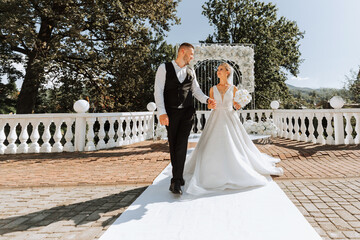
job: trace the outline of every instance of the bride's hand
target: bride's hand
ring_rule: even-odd
[[[235,102],[234,101],[234,106],[236,110],[237,110],[241,109],[241,105]]]
[[[215,109],[216,107],[216,101],[213,99],[209,98],[208,101],[208,109]]]

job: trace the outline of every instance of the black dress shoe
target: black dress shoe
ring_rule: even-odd
[[[185,184],[185,180],[183,179],[180,180],[181,186],[184,186]]]
[[[173,193],[176,194],[180,194],[181,196],[182,192],[181,187],[181,183],[179,182],[173,182],[175,183],[171,183],[169,190]]]

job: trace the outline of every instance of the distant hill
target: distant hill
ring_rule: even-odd
[[[293,90],[306,91],[314,91],[315,89],[304,87],[297,87],[289,84],[285,84],[288,86],[289,90]]]
[[[319,91],[323,92],[324,90],[327,91],[325,90],[338,91],[343,89],[329,88],[319,88],[315,89],[306,87],[297,87],[289,84],[285,84],[288,86],[289,90],[296,90],[304,92],[310,92],[314,91],[318,92]]]
[[[328,108],[328,101],[334,96],[340,96],[344,99],[346,100],[349,98],[349,94],[347,90],[343,89],[327,88],[321,88],[315,89],[304,87],[296,87],[292,85],[288,84],[287,84],[290,94],[293,96],[297,103],[308,108]]]

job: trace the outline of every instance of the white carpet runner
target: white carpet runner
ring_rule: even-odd
[[[170,164],[154,181],[110,227],[99,240],[214,240],[320,240],[321,238],[276,183],[272,181],[264,187],[242,191],[225,192],[220,194],[197,197],[190,196],[185,194],[179,197],[172,194],[168,189],[170,181],[169,173],[171,168]]]

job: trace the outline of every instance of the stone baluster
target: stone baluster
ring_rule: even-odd
[[[6,154],[16,154],[17,152],[17,146],[15,142],[16,142],[18,136],[17,136],[16,132],[16,128],[18,124],[18,121],[15,119],[11,119],[8,124],[9,124],[10,128],[10,131],[8,137],[7,135],[7,139],[9,143],[5,151]]]
[[[285,114],[281,113],[279,113],[279,120],[280,124],[279,137],[285,137]]]
[[[344,124],[343,113],[341,112],[335,112],[334,115],[334,129],[335,141],[335,145],[344,144]]]
[[[317,130],[318,134],[317,143],[324,144],[326,144],[326,141],[324,137],[324,130],[322,122],[324,116],[323,113],[316,113],[316,117],[318,121]]]
[[[107,144],[107,147],[110,148],[115,147],[115,142],[114,135],[115,137],[114,125],[116,118],[112,117],[107,121],[109,121],[109,125],[110,125],[108,133],[109,140]]]
[[[151,131],[152,123],[151,125],[153,116],[147,115],[146,114],[145,118],[144,133],[146,134],[145,136],[146,140],[151,139],[152,137],[152,129]]]
[[[5,121],[0,119],[0,154],[4,154],[7,147],[5,146],[4,141],[6,140],[5,131],[4,133],[4,128],[6,124],[6,122]]]
[[[137,127],[138,117],[136,116],[132,118],[133,123],[132,134],[132,143],[135,143],[139,141],[138,138],[138,129]]]
[[[105,122],[107,121],[107,118],[105,117],[101,117],[98,119],[99,123],[100,126],[98,135],[99,139],[99,141],[96,147],[99,151],[99,149],[102,149],[106,148],[106,144],[104,140],[105,136],[106,138],[105,128],[104,130],[105,126]]]
[[[96,150],[96,147],[94,143],[94,139],[95,135],[94,130],[94,125],[96,121],[96,118],[92,117],[94,118],[86,118],[86,123],[88,127],[88,129],[86,137],[87,142],[85,147],[85,151],[92,151]]]
[[[309,132],[308,141],[311,141],[312,143],[316,143],[316,138],[314,134],[315,128],[314,129],[313,118],[314,114],[312,113],[308,115],[309,122],[309,126],[308,130]]]
[[[63,121],[62,119],[56,119],[54,122],[56,128],[55,132],[53,136],[55,142],[52,149],[52,152],[62,152],[63,150],[63,144],[62,146],[61,141],[62,137],[61,128]]]
[[[266,112],[264,113],[267,121],[268,120],[270,119],[271,112]],[[274,124],[276,124],[276,119],[273,118]]]
[[[74,152],[74,146],[72,142],[73,136],[72,127],[74,120],[68,118],[64,120],[66,124],[66,130],[65,137],[64,137],[66,142],[65,143],[63,149],[63,151],[70,152]]]
[[[211,113],[207,112],[205,114],[205,125],[208,120],[210,116],[210,114]]]
[[[33,127],[32,133],[30,137],[31,141],[31,143],[28,152],[31,153],[39,153],[40,151],[40,147],[38,143],[38,141],[40,137],[38,129],[40,122],[40,120],[35,120],[31,122],[31,123]]]
[[[51,136],[49,128],[52,121],[50,119],[46,119],[42,121],[44,126],[44,132],[42,136],[43,144],[41,146],[40,150],[41,152],[50,153],[52,149],[51,144],[50,145],[49,141],[51,138]]]
[[[126,117],[125,119],[126,123],[125,134],[125,145],[127,145],[131,143],[130,132],[131,134],[130,121],[131,121],[130,117]]]
[[[306,116],[305,114],[301,114],[300,116],[301,122],[301,126],[300,130],[301,132],[300,141],[308,142],[307,141],[306,128],[306,126],[305,122]]]
[[[125,120],[125,118],[124,117],[120,117],[118,123],[119,121],[118,127],[119,125],[117,132],[118,137],[117,142],[117,146],[121,146],[124,145],[124,136],[123,136],[124,134],[123,123]]]
[[[354,141],[355,144],[359,144],[360,142],[360,113],[354,113],[353,115],[356,121],[355,129],[356,135],[356,136],[354,140]]]
[[[276,115],[277,123],[276,125],[278,126],[278,130],[277,134],[279,134],[276,136],[282,137],[283,132],[283,128],[282,115],[281,113],[277,113]]]
[[[327,113],[326,112],[325,117],[327,121],[327,125],[326,132],[327,134],[326,143],[331,145],[334,144],[334,139],[332,135],[333,135],[332,117],[332,114],[331,113]]]
[[[346,144],[351,144],[355,141],[354,140],[352,136],[352,133],[353,129],[351,124],[351,120],[352,114],[350,113],[344,113],[344,116],[346,120],[346,124],[345,128],[346,136],[344,142]]]
[[[294,137],[295,140],[300,141],[301,137],[300,132],[299,117],[300,118],[299,114],[294,114],[294,121],[295,119],[294,124],[295,124],[294,128],[295,132]]]
[[[20,134],[19,139],[21,144],[18,146],[17,153],[27,153],[29,148],[28,144],[27,143],[28,138],[29,140],[29,135],[27,130],[28,122],[29,121],[24,120],[20,120],[20,124],[22,129]]]
[[[290,117],[289,115],[289,129],[288,138],[292,140],[294,140],[294,125],[295,124],[296,124],[295,120],[295,116],[294,118],[292,113]],[[293,123],[293,118],[294,120],[294,124]]]
[[[288,126],[287,121],[287,117],[285,113],[283,113],[282,116],[282,123],[283,123],[282,127],[283,125],[282,130],[282,136],[280,137],[286,138],[287,136],[287,130]]]
[[[288,121],[287,123],[288,118],[285,112],[283,115],[283,137],[286,138],[288,137]]]
[[[255,122],[256,118],[255,117],[255,113],[254,112],[250,112],[250,119]]]
[[[196,113],[197,123],[197,133],[201,133],[202,132],[201,123],[201,118],[202,114],[198,113]]]
[[[145,140],[144,134],[145,136],[144,129],[144,124],[145,120],[143,119],[146,117],[142,116],[139,116],[139,126],[138,130],[139,134],[139,140],[140,142]]]

